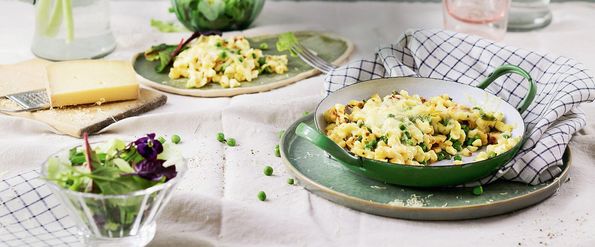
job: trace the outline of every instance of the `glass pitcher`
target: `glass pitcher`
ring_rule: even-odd
[[[109,4],[108,0],[34,0],[36,14],[35,31],[32,47],[32,52],[37,56],[46,59],[56,61],[97,58],[105,56],[114,50],[116,46],[115,39],[111,31],[110,26]]]

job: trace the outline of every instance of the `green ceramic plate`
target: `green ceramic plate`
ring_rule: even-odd
[[[267,91],[290,84],[320,73],[296,57],[288,56],[288,72],[284,74],[261,74],[257,79],[250,82],[242,82],[242,86],[237,88],[222,88],[219,84],[211,83],[199,89],[188,89],[184,87],[186,79],[170,80],[167,73],[161,74],[153,70],[158,62],[152,62],[148,61],[144,58],[143,53],[138,53],[132,59],[132,63],[136,73],[142,78],[141,82],[156,89],[167,92],[177,94],[201,97],[214,97],[231,96],[248,93],[253,93]],[[322,58],[335,64],[339,64],[345,61],[354,49],[353,43],[346,39],[329,33],[311,32],[294,32],[302,44],[318,54]],[[249,42],[254,48],[258,48],[261,43],[267,43],[270,49],[262,51],[266,55],[276,55],[283,54],[276,50],[275,46],[278,34],[252,37],[248,37]]]
[[[500,181],[484,186],[484,193],[480,196],[473,195],[470,189],[424,189],[384,184],[353,173],[338,162],[329,158],[325,152],[295,134],[295,127],[302,122],[314,126],[313,114],[296,121],[286,132],[281,141],[281,153],[286,165],[304,187],[313,193],[341,205],[372,214],[398,218],[421,220],[456,220],[478,218],[502,214],[521,209],[540,202],[553,194],[567,178],[570,158],[570,153],[567,148],[565,155],[562,175],[547,183],[535,186],[505,181]]]

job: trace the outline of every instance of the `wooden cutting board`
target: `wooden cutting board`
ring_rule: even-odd
[[[34,112],[12,113],[1,112],[2,113],[15,116],[27,118],[43,122],[52,127],[54,132],[68,135],[80,138],[85,131],[91,134],[96,133],[111,124],[125,118],[138,115],[154,109],[166,103],[168,97],[155,91],[141,88],[140,96],[138,100],[107,103],[100,105],[90,105],[66,107],[64,108],[43,110]],[[45,60],[35,59],[11,65],[0,65],[0,95],[5,95],[44,88],[47,81],[45,67],[50,62]],[[16,105],[11,101],[3,98],[0,102],[0,108],[14,108]]]

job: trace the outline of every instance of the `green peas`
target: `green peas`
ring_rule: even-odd
[[[468,126],[463,124],[464,125],[461,125],[462,130],[467,134],[469,131],[470,130]]]
[[[180,143],[181,139],[182,138],[178,135],[174,134],[171,138],[172,143],[176,144]]]
[[[308,111],[306,111],[302,114],[305,116],[309,115],[311,113]]]
[[[259,191],[257,195],[258,199],[261,201],[265,201],[266,199],[266,193],[263,191]]]
[[[269,49],[269,47],[267,43],[261,43],[259,46],[259,47],[261,50],[265,50]]]
[[[477,196],[481,195],[482,193],[483,195],[483,188],[480,184],[480,186],[474,187],[472,193]]]
[[[159,136],[157,140],[161,143],[163,144],[167,141],[166,140],[164,137],[160,136],[160,138]]]
[[[455,150],[460,151],[462,150],[462,145],[460,141],[458,140],[452,141],[453,144],[452,145]]]
[[[227,145],[231,147],[236,146],[236,140],[234,138],[230,138],[228,139],[227,140]]]
[[[269,176],[271,176],[273,173],[273,168],[270,166],[266,166],[263,171],[264,175]]]
[[[376,149],[377,145],[377,140],[374,139],[369,142],[365,144],[365,149],[372,150],[372,151]]]
[[[488,153],[488,158],[492,158],[497,156],[497,154],[495,152],[491,151]]]
[[[218,134],[217,132],[216,139],[220,142],[225,142],[226,140],[225,141],[225,137],[224,133],[220,132]]]
[[[277,157],[281,157],[280,150],[280,146],[278,145],[276,145],[274,150],[276,158]]]
[[[287,182],[289,185],[293,185],[295,182],[293,178],[289,178],[287,181]]]
[[[222,143],[226,143],[226,144],[231,147],[236,146],[236,140],[234,138],[230,138],[226,139],[224,133],[220,132],[216,135],[217,142],[218,141]]]
[[[462,161],[462,157],[458,154],[454,156],[454,160]]]

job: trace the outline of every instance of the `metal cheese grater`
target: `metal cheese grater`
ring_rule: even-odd
[[[29,91],[18,93],[12,94],[0,97],[0,99],[9,99],[21,107],[19,108],[11,109],[1,108],[0,107],[0,111],[11,112],[25,112],[25,111],[29,112],[46,109],[50,108],[49,98],[45,89],[41,89],[37,90]]]

